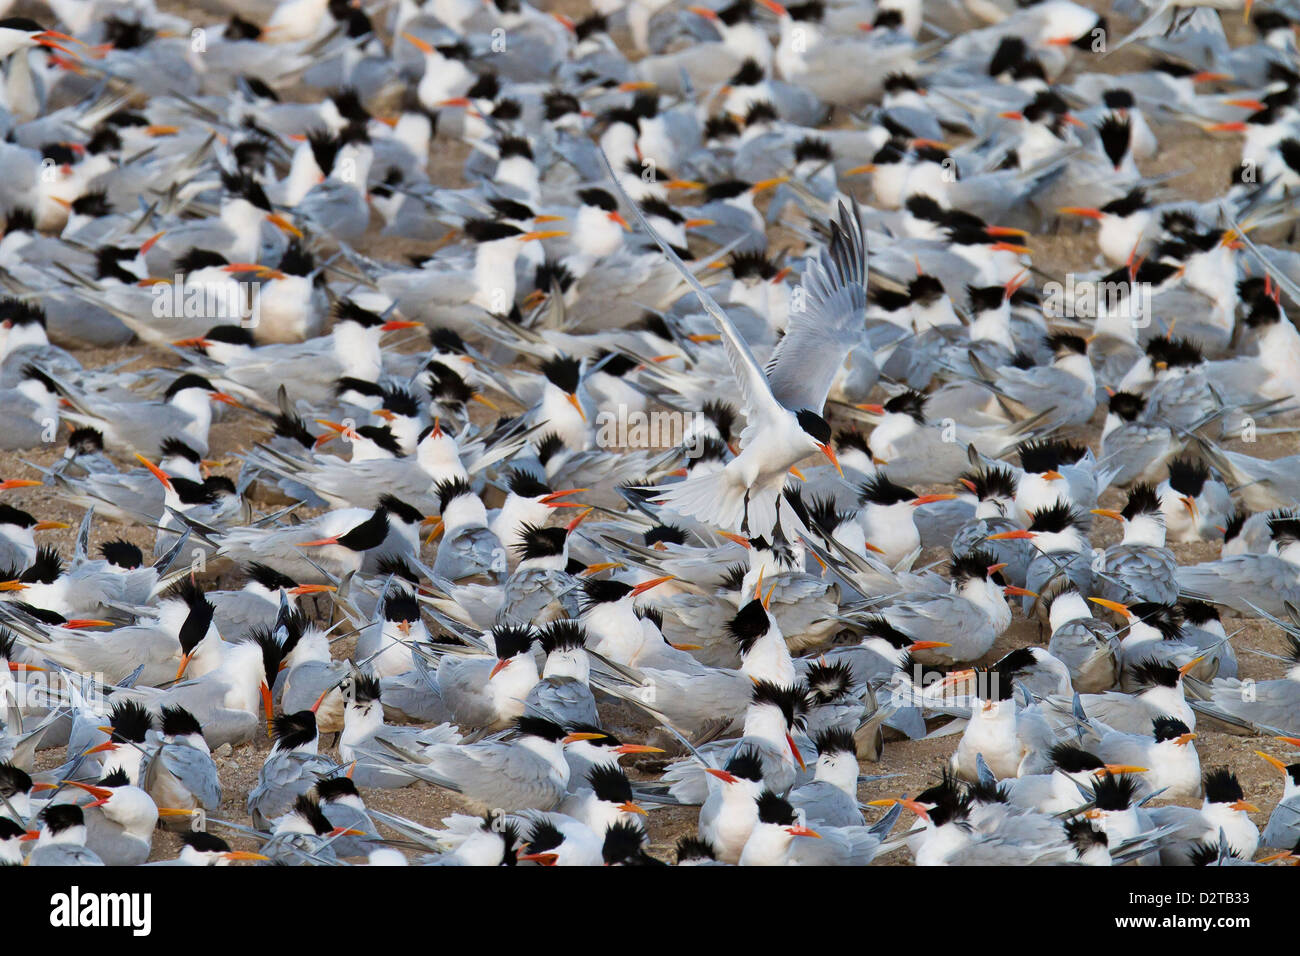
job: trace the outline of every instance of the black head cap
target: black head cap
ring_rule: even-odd
[[[522,560],[539,559],[563,555],[568,532],[562,527],[543,527],[526,523],[520,529],[521,540],[511,546]]]
[[[109,715],[109,725],[113,728],[112,741],[118,743],[143,743],[149,730],[153,728],[153,716],[143,705],[135,701],[127,700],[114,704]]]
[[[1059,533],[1072,527],[1082,533],[1087,530],[1089,523],[1087,514],[1065,502],[1059,502],[1049,507],[1031,513],[1030,531],[1038,532]]]
[[[315,785],[317,798],[323,803],[327,803],[349,797],[360,797],[360,794],[354,782],[346,776],[340,775],[318,779]]]
[[[959,586],[970,581],[986,580],[990,577],[988,569],[998,563],[997,557],[991,552],[983,549],[975,549],[960,555],[954,555],[950,570],[951,579]]]
[[[808,689],[808,702],[813,705],[830,704],[850,694],[855,684],[851,667],[847,661],[841,660],[833,663],[815,663],[810,665],[804,676],[804,681]]]
[[[998,463],[981,470],[967,473],[960,477],[973,486],[973,493],[981,500],[996,498],[1011,500],[1015,497],[1017,485],[1016,477],[1009,467]]]
[[[677,842],[675,849],[675,857],[678,865],[700,861],[716,861],[716,853],[709,841],[689,836],[682,836]]]
[[[606,865],[643,866],[654,866],[665,865],[663,862],[647,854],[644,849],[645,834],[643,830],[631,821],[621,820],[606,828],[602,850],[602,855]]]
[[[1157,743],[1173,740],[1191,732],[1189,727],[1182,721],[1174,717],[1167,715],[1153,718],[1153,736]]]
[[[178,705],[174,706],[163,706],[161,713],[161,730],[164,735],[174,737],[183,736],[202,735],[202,728],[198,720],[190,711]]]
[[[29,793],[33,785],[30,775],[25,771],[10,762],[0,762],[0,795],[8,798],[16,795]]]
[[[566,356],[558,356],[543,363],[540,368],[542,372],[550,382],[567,394],[574,394],[578,388],[580,376],[580,359]]]
[[[1170,688],[1177,687],[1183,676],[1177,667],[1149,658],[1136,663],[1132,670],[1132,678],[1137,685],[1149,688],[1159,686]]]
[[[765,680],[756,682],[751,695],[751,705],[777,707],[782,713],[788,728],[801,728],[805,721],[807,709],[806,689],[800,686],[784,687]]]
[[[290,750],[309,744],[317,738],[317,723],[315,713],[310,710],[304,710],[296,713],[279,715],[274,718],[273,724],[275,739],[275,747],[280,750]]]
[[[1098,778],[1092,787],[1093,801],[1097,809],[1105,811],[1123,811],[1131,806],[1138,790],[1138,780],[1132,776],[1123,773],[1120,775],[1106,775]]]
[[[1134,422],[1145,409],[1147,404],[1146,398],[1136,393],[1116,391],[1109,398],[1108,406],[1110,411],[1114,413],[1126,422]]]
[[[1209,467],[1203,462],[1188,458],[1178,458],[1169,463],[1169,483],[1172,489],[1179,494],[1194,498],[1200,495],[1206,481],[1210,475]]]
[[[1180,602],[1185,623],[1190,625],[1197,626],[1220,620],[1220,613],[1216,605],[1208,602],[1187,599]]]
[[[1205,774],[1204,781],[1205,798],[1208,802],[1230,804],[1244,800],[1244,793],[1236,774],[1226,767],[1219,767],[1211,770]]]
[[[536,632],[528,626],[499,624],[493,627],[491,631],[493,643],[498,660],[508,660],[528,652],[537,636]]]
[[[756,783],[763,781],[763,771],[761,757],[757,749],[751,746],[745,746],[738,749],[730,758],[723,769],[734,776]]]
[[[546,654],[586,648],[587,632],[576,620],[562,619],[553,622],[540,630],[538,637],[538,641]]]
[[[597,764],[590,769],[587,775],[587,780],[596,796],[603,801],[616,803],[633,802],[633,794],[631,784],[623,770],[616,765]]]
[[[832,755],[837,755],[841,754],[856,757],[856,745],[852,732],[843,727],[833,727],[822,730],[814,736],[814,744],[819,754]]]
[[[580,586],[582,590],[581,605],[584,613],[597,605],[604,603],[611,603],[621,600],[631,592],[632,586],[617,580],[606,580],[589,578],[582,581]]]
[[[1061,743],[1050,748],[1048,756],[1054,766],[1066,773],[1078,774],[1103,769],[1104,763],[1099,757],[1077,746],[1066,743]]]
[[[526,736],[533,736],[553,742],[560,742],[566,735],[565,729],[556,723],[539,717],[525,715],[516,719],[515,727],[519,734]]]
[[[48,805],[41,813],[41,818],[44,826],[48,828],[50,832],[56,834],[75,827],[85,825],[84,815],[80,806],[70,803]]]
[[[764,790],[757,799],[758,811],[758,819],[762,823],[784,826],[794,826],[797,822],[797,817],[791,804],[784,798],[769,790]]]
[[[1134,485],[1130,490],[1128,499],[1121,513],[1126,520],[1132,520],[1140,515],[1157,516],[1162,516],[1160,500],[1156,492],[1155,486],[1149,483],[1143,482]]]
[[[884,472],[880,471],[865,481],[859,488],[859,501],[864,504],[871,503],[882,505],[890,505],[913,500],[918,496],[912,490],[896,484],[887,477]]]
[[[747,603],[726,625],[726,629],[736,643],[742,656],[748,653],[755,643],[770,630],[771,622],[767,611],[760,600],[754,599]]]
[[[420,620],[420,613],[419,606],[414,594],[403,589],[395,588],[386,595],[384,606],[385,619],[392,622],[415,622]]]
[[[310,824],[317,835],[324,835],[335,829],[321,809],[318,801],[313,797],[305,793],[298,796],[293,807],[293,813],[303,818]],[[314,715],[311,716],[314,724]]]

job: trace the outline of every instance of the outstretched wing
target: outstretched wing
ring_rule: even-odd
[[[839,222],[830,222],[831,240],[817,259],[809,259],[802,279],[801,300],[792,305],[788,330],[776,347],[767,366],[767,380],[777,401],[790,410],[809,409],[820,413],[834,378],[852,347],[859,342],[864,326],[868,270],[867,252],[856,207],[851,213],[842,201],[839,205]]]
[[[660,247],[666,257],[696,294],[701,304],[718,325],[730,369],[740,387],[747,419],[751,425],[775,419],[782,414],[781,406],[774,397],[762,368],[739,331],[723,310],[667,243],[655,232],[638,207],[622,187],[602,149],[598,151],[612,185],[626,206],[632,209],[642,226]]]

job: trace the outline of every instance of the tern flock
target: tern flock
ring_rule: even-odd
[[[0,298],[0,659],[0,864],[221,865],[240,860],[310,865],[871,864],[1251,865],[1296,862],[1300,817],[1300,458],[1286,455],[1300,412],[1295,188],[1300,186],[1300,63],[1296,7],[1221,0],[1119,2],[1103,14],[1071,0],[737,0],[714,7],[639,0],[528,4],[527,0],[216,0],[190,21],[147,0],[4,3]],[[1197,732],[1284,775],[1261,811],[1230,767],[1200,763]],[[377,790],[436,787],[458,811],[441,819],[370,806]],[[919,739],[939,738],[923,789],[903,793],[897,760]],[[231,753],[262,761],[255,785],[232,793]],[[49,544],[54,513],[81,523],[62,549]],[[1176,142],[1194,169],[1161,157]]]

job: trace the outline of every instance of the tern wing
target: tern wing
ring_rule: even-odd
[[[1215,561],[1177,568],[1176,578],[1180,591],[1188,596],[1208,596],[1227,605],[1242,614],[1256,613],[1260,609],[1279,614],[1285,613],[1285,602],[1300,603],[1300,585],[1296,584],[1300,569],[1273,555],[1231,555]]]
[[[172,744],[161,749],[157,758],[168,771],[185,785],[205,809],[215,811],[220,807],[222,800],[222,789],[213,760],[209,755],[193,747]]]
[[[563,782],[556,779],[547,762],[522,748],[500,743],[484,743],[470,746],[447,744],[432,747],[428,753],[434,771],[454,781],[466,796],[489,807],[510,810],[531,808],[552,809],[563,795]]]
[[[860,340],[864,326],[868,270],[867,251],[856,209],[851,213],[842,201],[839,205],[839,222],[830,222],[831,240],[818,259],[809,258],[801,284],[802,309],[792,308],[788,330],[775,349],[767,367],[767,378],[774,397],[785,407],[794,410],[805,408],[821,412],[832,382],[852,347]]]
[[[600,155],[612,185],[626,205],[632,209],[643,227],[660,247],[666,257],[680,273],[719,328],[730,368],[740,388],[750,429],[759,421],[775,419],[783,413],[781,405],[773,395],[766,376],[753,353],[735,325],[696,277],[686,266],[667,243],[654,231],[636,203],[631,200],[619,182],[602,150]]]

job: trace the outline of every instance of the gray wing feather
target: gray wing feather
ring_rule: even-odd
[[[825,403],[831,383],[850,350],[862,336],[866,301],[867,252],[856,209],[851,213],[841,201],[839,208],[839,222],[830,222],[831,240],[818,259],[809,259],[802,281],[803,310],[792,309],[789,328],[773,353],[767,367],[767,377],[774,396],[783,406],[795,410],[805,408],[820,412]]]

